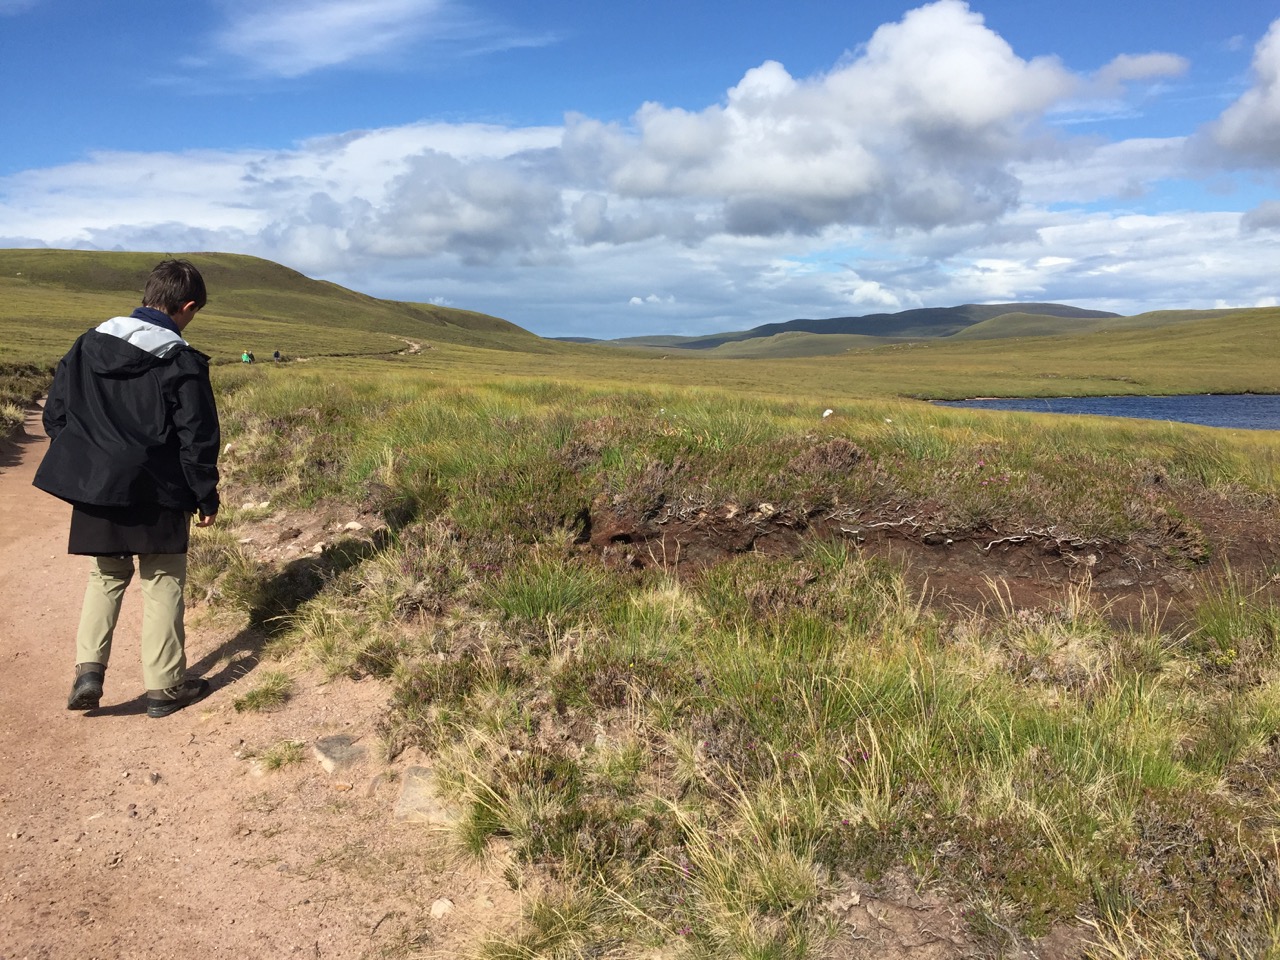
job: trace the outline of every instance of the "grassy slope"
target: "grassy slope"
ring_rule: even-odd
[[[1280,322],[1280,309],[1270,307],[1155,328],[1093,333],[1079,336],[911,345],[907,348],[888,348],[849,358],[872,379],[894,376],[903,394],[937,397],[998,395],[1029,396],[1128,394],[1280,392],[1280,342],[1275,335]]]
[[[1017,337],[1074,336],[1097,332],[1119,332],[1150,329],[1203,320],[1220,320],[1236,314],[1246,315],[1256,311],[1246,310],[1226,310],[1188,311],[1155,311],[1129,317],[1107,318],[1061,318],[1021,313],[1006,314],[976,324],[952,335],[951,339],[996,339]]]
[[[386,354],[405,348],[405,339],[429,345],[445,343],[536,351],[555,347],[506,321],[474,312],[376,299],[329,283],[313,280],[270,261],[240,255],[195,253],[186,255],[203,271],[211,300],[190,331],[192,343],[219,359],[235,359],[246,348],[265,359],[277,348],[288,356]],[[0,250],[0,361],[50,362],[60,356],[76,336],[107,317],[129,312],[138,302],[147,273],[163,254],[44,250]]]
[[[832,356],[854,349],[866,349],[897,342],[896,338],[879,337],[851,334],[817,334],[797,331],[778,334],[768,337],[725,343],[706,351],[707,355],[720,359],[746,359],[765,360],[807,357]]]
[[[728,343],[762,339],[786,333],[801,332],[825,335],[852,335],[882,337],[927,339],[949,336],[972,325],[1021,308],[1021,312],[1062,317],[1096,316],[1102,313],[1060,304],[1038,303],[1017,304],[967,304],[951,307],[911,309],[894,313],[869,314],[864,316],[803,319],[761,325],[745,331],[719,333],[686,340],[680,346],[692,349],[711,349]]]
[[[739,333],[730,339],[705,350],[708,355],[722,359],[770,360],[838,355],[852,349],[863,349],[907,340],[927,342],[940,339],[953,341],[1010,339],[1015,338],[1077,336],[1091,333],[1145,330],[1203,320],[1221,320],[1234,315],[1249,315],[1249,310],[1186,311],[1156,311],[1130,317],[1102,317],[1016,312],[979,320],[959,329],[945,329],[945,335],[920,329],[907,336],[879,337],[856,334],[822,333],[794,330],[743,339]],[[683,337],[638,337],[609,341],[614,346],[654,347],[668,349],[701,345],[709,338]]]

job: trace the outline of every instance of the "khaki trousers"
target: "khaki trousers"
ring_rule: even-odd
[[[184,594],[187,566],[187,554],[142,554],[137,557],[143,597],[143,620],[141,634],[141,652],[144,681],[148,690],[157,691],[182,684],[186,674],[184,615]],[[93,557],[77,638],[77,663],[108,664],[113,636],[125,590],[135,573],[133,557],[105,557]]]

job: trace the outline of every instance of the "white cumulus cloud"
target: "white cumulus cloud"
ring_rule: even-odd
[[[667,231],[672,218],[661,215],[661,200],[704,201],[711,207],[700,223],[702,231],[749,235],[812,233],[836,222],[921,227],[994,219],[1017,204],[1019,185],[1007,166],[1028,150],[1025,133],[1052,104],[1073,92],[1078,80],[1054,58],[1022,59],[963,2],[940,0],[878,29],[860,53],[821,77],[797,79],[772,60],[747,72],[722,103],[694,113],[649,102],[636,113],[631,128],[571,117],[565,143],[566,163],[620,197],[657,203],[646,222],[651,231]],[[596,208],[586,236],[608,237],[607,214]],[[637,217],[629,214],[626,236],[636,236]],[[691,225],[676,218],[682,240]]]
[[[1275,20],[1255,49],[1253,61],[1253,85],[1221,115],[1208,131],[1211,139],[1231,161],[1247,166],[1280,167],[1280,20]]]

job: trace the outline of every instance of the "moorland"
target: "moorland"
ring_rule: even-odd
[[[1280,435],[1164,424],[935,408],[918,397],[1280,391],[1280,309],[1070,319],[1066,333],[1043,314],[997,314],[944,337],[795,349],[796,330],[704,348],[555,343],[483,314],[369,298],[250,257],[192,253],[212,291],[190,339],[212,356],[225,437],[226,522],[193,542],[191,588],[219,616],[240,618],[260,634],[262,666],[246,679],[245,709],[272,709],[297,671],[379,678],[391,697],[381,748],[389,757],[411,745],[430,754],[439,790],[457,812],[456,843],[477,857],[499,842],[513,855],[512,884],[534,887],[521,925],[475,945],[476,956],[859,957],[844,905],[853,886],[903,878],[946,899],[976,956],[1263,957],[1280,951]],[[39,395],[57,358],[84,328],[131,305],[155,255],[0,250],[0,362],[11,410]],[[366,523],[307,557],[254,549],[275,511],[322,513],[341,503]],[[288,363],[234,364],[244,348]]]

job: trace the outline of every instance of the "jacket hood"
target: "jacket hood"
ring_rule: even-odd
[[[101,324],[85,338],[84,345],[87,360],[95,373],[104,375],[127,376],[137,375],[166,362],[175,352],[190,345],[174,332],[136,317],[115,317]]]

